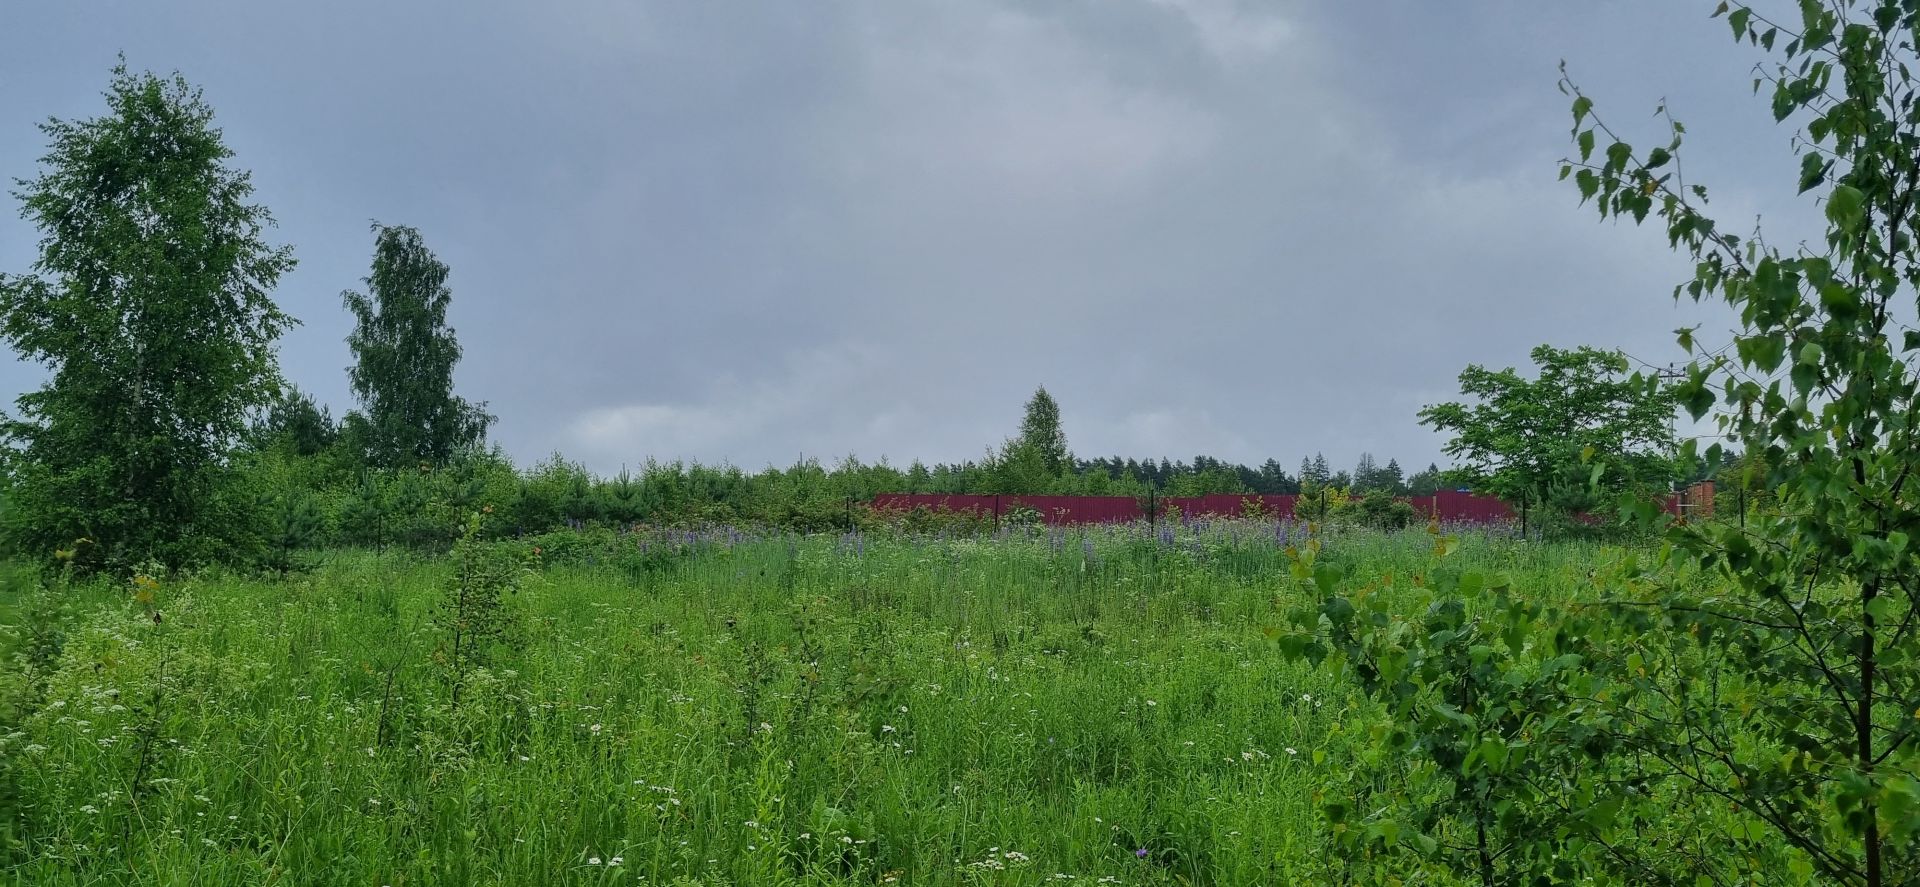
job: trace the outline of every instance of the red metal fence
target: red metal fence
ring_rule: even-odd
[[[1022,506],[1038,512],[1046,524],[1118,523],[1146,519],[1145,501],[1124,496],[1046,496],[974,494],[891,494],[878,494],[873,504],[876,509],[904,511],[922,507],[938,511],[968,512],[996,518]],[[1508,504],[1498,498],[1461,491],[1441,491],[1428,496],[1401,497],[1425,517],[1459,523],[1498,523],[1516,520],[1517,514]],[[1268,517],[1291,518],[1295,513],[1298,495],[1219,494],[1195,497],[1168,497],[1154,500],[1163,513],[1176,508],[1183,516],[1242,516],[1254,504]],[[1704,482],[1665,499],[1662,508],[1675,515],[1693,517],[1712,515],[1712,485]]]

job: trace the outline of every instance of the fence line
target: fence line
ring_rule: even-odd
[[[1129,522],[1148,519],[1146,500],[1127,496],[1054,496],[1050,495],[885,493],[876,496],[872,506],[877,510],[906,511],[921,507],[936,511],[968,512],[996,519],[1019,507],[1038,512],[1045,523],[1052,525]],[[1276,518],[1294,518],[1301,498],[1298,494],[1215,494],[1195,497],[1165,497],[1152,500],[1159,517],[1176,510],[1183,516],[1240,517],[1255,505],[1262,514]],[[1499,498],[1454,489],[1425,496],[1398,497],[1424,516],[1452,523],[1506,523],[1518,518],[1513,508]],[[1666,497],[1661,505],[1670,514],[1692,518],[1711,516],[1713,509],[1713,486],[1706,481]]]

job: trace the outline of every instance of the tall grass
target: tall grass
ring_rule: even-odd
[[[22,574],[5,574],[0,610],[14,669],[0,689],[0,797],[11,837],[0,873],[13,884],[537,885],[542,884],[1288,884],[1333,878],[1314,791],[1329,769],[1346,766],[1374,720],[1358,698],[1320,672],[1283,661],[1261,631],[1304,592],[1286,578],[1283,545],[1300,542],[1301,528],[1232,522],[1209,526],[1027,531],[960,539],[705,535],[674,542],[674,555],[631,570],[612,558],[573,557],[535,571],[508,602],[514,631],[452,703],[441,645],[447,563],[343,552],[286,581],[197,576],[163,580],[149,609],[125,586],[102,584],[39,590]],[[1447,569],[1503,569],[1537,588],[1576,588],[1599,550],[1473,537],[1438,564],[1422,533],[1327,537],[1320,558],[1381,576]]]

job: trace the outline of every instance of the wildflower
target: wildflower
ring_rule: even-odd
[[[1152,707],[1158,705],[1157,701],[1150,699],[1145,701],[1147,706]]]
[[[891,725],[882,724],[881,728],[881,732],[888,733],[896,732],[896,729]]]
[[[1285,753],[1291,756],[1297,755],[1298,753],[1296,749],[1291,747],[1284,748]]]
[[[589,858],[587,861],[587,865],[592,866],[598,866],[602,864],[602,861],[600,857],[595,856]]]
[[[596,723],[589,726],[589,732],[593,734],[597,735],[602,731],[603,727],[601,724]]]
[[[1134,856],[1143,859],[1147,857],[1149,852],[1145,847],[1136,849]]]
[[[100,810],[93,805],[89,804],[79,808],[81,813],[93,814],[97,814]]]

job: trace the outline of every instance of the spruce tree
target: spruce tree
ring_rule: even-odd
[[[1363,452],[1352,476],[1354,492],[1363,492],[1370,491],[1376,488],[1378,480],[1378,467],[1376,461],[1371,453]]]
[[[1396,459],[1390,459],[1386,466],[1375,475],[1375,480],[1379,489],[1397,496],[1406,494],[1406,483],[1403,469]]]

